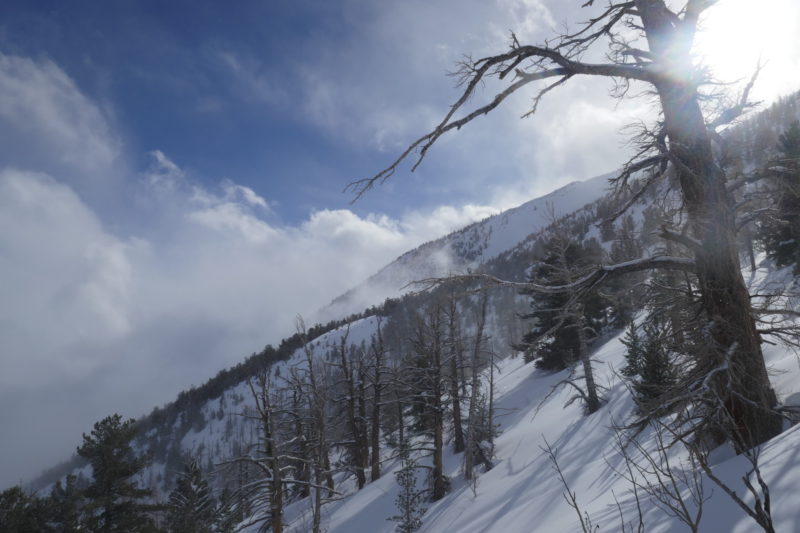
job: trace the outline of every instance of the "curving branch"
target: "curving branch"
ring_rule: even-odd
[[[460,71],[465,77],[465,87],[461,95],[435,128],[415,141],[390,165],[371,177],[352,182],[344,189],[354,193],[353,203],[376,185],[383,183],[394,174],[400,164],[415,150],[420,150],[417,159],[411,170],[416,170],[429,150],[443,134],[460,128],[479,117],[487,114],[496,108],[509,96],[531,83],[553,78],[561,78],[540,91],[535,98],[533,108],[525,116],[532,115],[544,95],[576,75],[597,76],[642,81],[653,83],[663,75],[650,68],[650,62],[639,62],[632,64],[603,63],[599,64],[588,63],[572,59],[569,53],[563,53],[556,47],[521,45],[516,44],[516,37],[512,36],[514,45],[509,52],[465,63]],[[513,71],[515,80],[505,89],[495,95],[492,101],[457,119],[453,118],[474,94],[477,88],[487,77],[494,76],[503,81]],[[530,70],[520,69],[519,65],[528,60],[533,61]]]
[[[630,273],[656,269],[673,270],[691,273],[696,272],[696,265],[693,260],[685,258],[659,255],[625,262],[612,265],[602,265],[573,282],[559,285],[545,285],[529,282],[519,282],[504,280],[488,274],[478,273],[470,273],[450,276],[442,278],[429,278],[411,283],[418,286],[423,290],[429,289],[449,283],[459,282],[478,281],[483,283],[481,290],[494,287],[508,287],[518,290],[543,294],[559,294],[570,292],[580,295],[593,288],[606,280]]]

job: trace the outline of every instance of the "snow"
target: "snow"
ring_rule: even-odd
[[[613,369],[623,366],[625,349],[618,335],[601,346],[593,355],[597,381],[606,387],[606,405],[592,416],[584,416],[577,402],[564,407],[573,392],[562,388],[545,400],[554,385],[567,376],[566,372],[546,374],[518,358],[501,360],[496,385],[496,405],[502,432],[496,441],[495,467],[479,476],[474,488],[460,478],[462,456],[446,451],[445,465],[453,487],[444,499],[428,505],[420,532],[509,533],[581,531],[576,514],[563,496],[564,489],[542,447],[549,441],[565,477],[579,504],[601,531],[621,531],[617,499],[627,523],[637,518],[628,482],[615,472],[623,460],[616,447],[612,427],[631,419],[634,407],[629,391]],[[386,519],[397,513],[394,502],[398,489],[393,473],[398,464],[385,464],[382,478],[342,501],[326,505],[323,528],[331,533],[376,532],[395,532],[395,524]],[[770,487],[776,531],[800,531],[800,511],[796,505],[795,491],[800,481],[800,428],[794,426],[763,446],[760,462],[762,474]],[[708,479],[704,479],[705,492],[712,497],[705,505],[700,530],[741,533],[760,530],[753,520]],[[796,353],[781,346],[769,346],[765,353],[779,397],[794,405],[800,403],[800,367]],[[712,456],[717,462],[713,467],[715,473],[751,505],[752,500],[740,478],[750,469],[746,460],[726,450],[717,450]],[[645,532],[686,531],[686,526],[674,517],[665,514],[644,497]],[[764,268],[750,278],[756,287],[787,281],[786,271],[768,273]],[[670,455],[673,467],[687,457],[687,451],[676,445]],[[651,446],[655,437],[650,429],[639,434],[640,441]],[[307,523],[299,519],[289,525],[288,531],[305,531]],[[301,502],[295,505],[294,517],[308,504]]]
[[[614,370],[623,366],[625,347],[617,336],[608,340],[593,353],[596,382],[606,387],[604,407],[591,416],[584,416],[578,402],[565,406],[573,392],[563,388],[549,393],[568,373],[546,373],[512,356],[501,360],[496,376],[495,403],[501,431],[495,442],[495,467],[479,474],[474,486],[460,478],[463,455],[445,451],[445,470],[451,481],[451,489],[444,499],[427,505],[421,533],[511,533],[580,531],[577,516],[563,496],[564,489],[542,448],[548,442],[555,451],[564,476],[580,505],[601,531],[621,531],[617,499],[626,522],[636,519],[629,484],[615,470],[623,459],[616,448],[612,426],[631,420],[634,407],[629,391]],[[557,215],[569,213],[604,195],[607,175],[584,182],[578,182],[405,254],[347,297],[356,302],[358,290],[373,303],[381,301],[380,291],[396,292],[409,281],[448,273],[451,269],[475,266],[515,248],[549,223],[548,205],[552,205]],[[398,488],[393,473],[399,466],[386,448],[382,478],[357,492],[352,481],[339,474],[337,488],[350,495],[324,507],[323,530],[333,533],[392,532],[397,525],[386,518],[398,513],[395,504]],[[202,455],[202,461],[218,464],[234,456],[233,442],[255,440],[255,422],[240,415],[252,402],[247,384],[242,382],[200,408],[207,422],[202,429],[185,432],[179,445],[187,455]],[[765,445],[761,457],[762,474],[770,486],[776,531],[800,531],[800,514],[792,490],[800,485],[800,430],[794,426]],[[705,479],[706,493],[714,495],[705,505],[701,531],[747,532],[759,529],[723,492]],[[797,354],[781,346],[766,345],[765,354],[775,389],[784,405],[800,405],[800,369]],[[316,355],[321,356],[348,334],[348,344],[368,343],[377,326],[377,318],[368,317],[325,334],[311,343]],[[714,452],[714,472],[751,503],[741,478],[749,468],[744,460],[723,449]],[[685,531],[686,527],[645,500],[644,515],[647,532]],[[766,265],[748,278],[753,289],[793,283],[791,268],[770,272]],[[309,531],[309,502],[300,500],[286,508],[287,530],[293,532]],[[305,352],[299,348],[288,361],[277,363],[271,372],[286,376],[290,367],[305,364]],[[141,477],[147,480],[166,476],[164,464],[154,464]],[[688,456],[678,445],[670,453],[675,465]],[[490,336],[499,339],[500,320],[489,320]],[[646,445],[652,445],[653,433],[645,430],[638,438]],[[636,206],[633,216],[640,220],[642,211]],[[425,481],[422,470],[418,476],[420,487]],[[178,436],[177,422],[172,435]]]
[[[443,276],[455,272],[464,272],[488,261],[512,249],[524,241],[530,235],[539,232],[551,223],[551,213],[558,217],[572,213],[604,196],[608,191],[608,180],[614,173],[599,176],[583,181],[575,181],[547,195],[527,202],[452,233],[440,239],[425,244],[401,256],[357,287],[337,299],[321,312],[321,316],[336,317],[359,311],[388,297],[396,297],[403,293],[413,281]]]

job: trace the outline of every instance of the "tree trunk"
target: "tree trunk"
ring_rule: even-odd
[[[374,372],[373,379],[373,399],[371,417],[371,432],[370,436],[371,454],[371,482],[380,478],[380,421],[382,394],[383,384],[382,380],[383,360],[383,352],[384,350],[381,331],[380,332],[381,325],[379,321],[377,329],[377,339],[372,342]]]
[[[443,460],[443,417],[441,411],[441,405],[437,405],[434,417],[434,445],[433,468],[433,483],[432,500],[436,501],[444,497],[446,489]]]
[[[485,294],[481,303],[481,308],[478,317],[478,326],[475,341],[473,346],[471,366],[472,376],[469,407],[466,451],[464,459],[464,478],[469,481],[475,477],[473,473],[476,453],[480,448],[476,438],[476,430],[478,426],[478,398],[480,386],[479,361],[483,340],[483,333],[485,325],[486,307],[487,300]]]
[[[315,468],[315,480],[317,485],[314,489],[314,494],[312,514],[312,533],[320,533],[321,517],[322,495],[322,491],[321,487],[323,479],[319,464],[317,464]]]
[[[489,457],[484,459],[484,464],[487,470],[488,470],[492,467],[491,460],[494,456],[494,439],[495,435],[494,418],[494,363],[495,354],[493,346],[490,352],[490,369],[489,380],[488,403],[487,423],[488,427],[488,436],[489,448],[488,453]]]
[[[398,442],[404,442],[405,440],[404,424],[403,411],[403,404],[399,393],[395,385],[395,404],[397,409],[398,425]]]
[[[781,430],[780,418],[772,411],[778,402],[770,384],[752,311],[749,294],[743,279],[736,245],[735,222],[731,196],[726,189],[724,172],[715,162],[710,136],[698,100],[689,51],[680,42],[681,32],[674,26],[665,9],[663,0],[636,0],[636,7],[641,16],[650,49],[670,76],[664,76],[655,84],[662,106],[673,164],[682,192],[693,236],[700,244],[695,250],[702,307],[711,323],[708,361],[703,361],[709,370],[727,365],[728,372],[718,372],[713,384],[714,393],[722,399],[724,410],[722,417],[723,429],[732,436],[736,446],[741,450],[766,441]]]
[[[587,414],[591,414],[599,410],[600,404],[591,364],[591,359],[586,340],[585,325],[585,319],[582,314],[583,306],[579,306],[577,310],[578,316],[577,322],[578,338],[578,356],[583,368],[586,387],[586,410]]]
[[[347,422],[349,429],[351,441],[348,446],[351,455],[350,459],[355,471],[357,486],[359,490],[365,486],[366,480],[363,467],[364,461],[361,454],[362,450],[360,439],[360,434],[356,411],[357,407],[356,389],[354,371],[347,357],[347,335],[344,335],[340,343],[339,352],[342,370],[347,389],[347,396],[346,400],[347,412]]]
[[[271,475],[270,514],[270,520],[273,533],[282,533],[283,529],[283,497],[282,474],[281,466],[278,457],[278,451],[274,441],[274,435],[272,417],[272,409],[266,384],[267,377],[264,377],[264,381],[261,392],[261,419],[264,443],[265,447],[265,455],[269,458]]]
[[[451,296],[449,312],[449,337],[448,342],[450,349],[450,395],[451,399],[453,420],[454,442],[453,448],[455,453],[459,453],[464,451],[465,447],[462,423],[460,394],[459,393],[459,365],[461,346],[460,334],[458,330],[457,319],[457,307],[453,298]]]
[[[357,426],[358,430],[357,439],[357,445],[359,449],[359,459],[358,468],[362,476],[366,480],[366,471],[369,465],[369,440],[367,422],[366,389],[366,376],[363,361],[359,364],[358,373],[359,380],[357,386],[357,391],[358,395],[357,399],[358,413]]]
[[[433,456],[433,483],[432,500],[436,501],[444,497],[446,490],[443,460],[443,412],[444,408],[443,401],[443,391],[442,339],[439,318],[437,315],[432,324],[433,334],[432,359],[432,396],[431,400],[432,406],[434,451]],[[439,313],[438,307],[435,312]]]

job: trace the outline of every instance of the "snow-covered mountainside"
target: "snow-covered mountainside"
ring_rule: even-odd
[[[398,297],[411,282],[476,268],[483,264],[512,249],[529,236],[549,225],[553,216],[560,217],[574,212],[582,207],[599,199],[608,191],[610,173],[584,181],[575,181],[545,196],[534,199],[456,231],[444,237],[424,244],[404,254],[359,285],[334,300],[321,314],[326,317],[336,317],[346,315],[382,301],[388,297]]]
[[[446,454],[446,471],[453,483],[449,495],[436,503],[427,503],[420,533],[509,533],[582,531],[576,514],[563,495],[565,489],[544,449],[549,442],[571,491],[575,492],[577,502],[601,532],[624,531],[622,523],[638,525],[636,503],[631,484],[625,478],[625,464],[613,428],[628,423],[635,415],[633,398],[618,372],[623,366],[625,349],[619,335],[602,345],[593,355],[599,381],[606,389],[606,405],[591,417],[584,416],[578,401],[566,406],[574,392],[569,387],[553,388],[570,375],[568,370],[557,373],[543,372],[517,358],[507,358],[500,364],[496,386],[496,403],[501,432],[495,444],[495,467],[479,476],[473,485],[461,479],[462,454]],[[800,441],[800,427],[794,426],[764,446],[760,460],[761,474],[769,486],[775,531],[784,532],[800,531],[800,509],[796,504],[796,490],[800,480],[800,463],[796,459]],[[392,533],[396,526],[386,518],[397,513],[395,502],[399,488],[393,475],[387,475],[346,499],[329,505],[323,522],[330,533]],[[762,530],[725,494],[703,475],[704,503],[700,531],[742,533]],[[782,401],[795,404],[800,394],[800,371],[796,352],[772,345],[765,354],[773,375],[773,382]],[[751,464],[727,448],[715,451],[713,471],[751,506],[753,501],[742,481]],[[665,512],[639,491],[646,532],[676,532],[688,530],[682,522]],[[292,531],[307,531],[307,503],[299,503],[292,509]],[[677,444],[669,453],[672,468],[684,472],[688,467],[686,451]],[[787,272],[768,273],[763,269],[751,279],[756,285],[786,278]],[[656,434],[649,428],[639,435],[639,442],[652,451],[655,447]],[[386,469],[397,470],[397,461],[391,461]],[[690,501],[688,487],[680,487]],[[424,476],[420,473],[418,483],[424,485]]]
[[[637,416],[631,381],[621,376],[627,350],[614,315],[632,285],[643,285],[644,279],[602,288],[614,297],[601,309],[590,357],[604,405],[588,417],[571,386],[564,384],[577,370],[546,371],[524,360],[516,347],[532,324],[519,318],[531,311],[532,297],[504,287],[481,293],[473,285],[444,286],[420,293],[400,294],[407,282],[468,269],[518,281],[527,278],[558,231],[595,253],[596,264],[614,257],[636,257],[664,246],[655,236],[666,218],[652,205],[664,200],[666,188],[653,188],[614,225],[601,223],[616,207],[605,192],[608,175],[576,183],[408,252],[357,288],[333,302],[327,310],[337,320],[312,327],[267,348],[143,418],[134,449],[151,454],[153,461],[138,477],[141,484],[153,489],[156,500],[165,501],[188,457],[199,461],[217,496],[235,494],[264,478],[264,468],[248,468],[238,461],[264,449],[253,391],[247,380],[264,374],[278,407],[277,421],[283,423],[284,469],[302,483],[300,473],[313,459],[296,460],[303,447],[319,438],[318,430],[329,440],[328,465],[317,469],[329,474],[336,494],[321,507],[320,530],[332,533],[395,532],[398,507],[399,440],[409,438],[417,464],[416,489],[431,487],[433,437],[419,405],[431,402],[432,390],[416,390],[432,371],[431,361],[439,357],[438,383],[454,385],[439,396],[446,399],[431,412],[446,413],[447,422],[438,427],[444,442],[443,470],[450,487],[439,501],[419,500],[421,532],[509,533],[582,531],[624,531],[669,532],[686,530],[685,524],[625,477],[642,480],[642,472],[627,470],[629,458],[641,465],[668,460],[684,503],[692,514],[702,505],[701,532],[758,532],[753,519],[689,460],[689,454],[680,442],[658,456],[658,434],[650,427],[637,434],[638,446],[620,448],[635,432],[616,433],[613,428],[630,424]],[[800,479],[800,463],[794,460],[800,441],[797,427],[790,427],[764,446],[760,457],[761,476],[769,487],[775,531],[799,531],[800,515],[793,498]],[[800,405],[800,367],[796,353],[779,344],[765,344],[765,354],[782,407]],[[465,452],[455,452],[455,410],[466,420],[474,400],[476,425],[485,427],[475,446],[488,457],[471,482],[464,479]],[[752,467],[725,446],[710,454],[711,472],[751,505],[754,499],[741,480]],[[370,469],[355,466],[354,435],[359,424],[377,429],[379,466],[381,476],[358,487],[357,472]],[[300,533],[313,530],[313,499],[295,485],[285,491],[284,530]],[[798,284],[790,266],[779,271],[761,254],[759,270],[745,273],[753,293],[767,294]],[[262,502],[239,504],[237,519],[243,531],[258,531],[252,520],[267,517],[271,509]],[[38,482],[39,489],[70,472],[89,477],[90,468],[74,460]],[[647,310],[642,297],[629,302],[625,321],[642,321]],[[314,427],[311,404],[323,402],[326,428]],[[328,390],[312,400],[311,367]],[[743,139],[762,138],[763,129],[736,130]],[[388,384],[379,402],[373,386],[385,377]],[[385,406],[374,425],[368,411],[373,405]],[[563,495],[573,493],[579,514]],[[546,450],[550,445],[563,479]],[[378,343],[382,359],[373,358]],[[785,302],[796,312],[797,302]]]

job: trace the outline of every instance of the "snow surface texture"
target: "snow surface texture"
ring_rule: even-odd
[[[464,454],[446,453],[446,469],[453,486],[446,498],[428,505],[420,532],[439,533],[489,533],[568,532],[581,531],[578,518],[563,496],[564,489],[542,448],[547,440],[555,451],[565,477],[579,504],[601,531],[621,531],[617,497],[626,522],[636,521],[636,510],[629,484],[613,470],[621,466],[622,457],[616,449],[612,426],[632,420],[634,405],[628,389],[615,370],[623,367],[625,348],[617,336],[604,344],[593,355],[598,382],[606,387],[606,405],[592,416],[584,416],[578,402],[564,407],[572,392],[563,388],[544,401],[553,386],[568,375],[567,371],[548,375],[519,358],[502,360],[496,380],[496,406],[502,433],[496,440],[495,468],[479,475],[474,490],[459,475]],[[398,513],[394,502],[398,489],[393,473],[398,464],[385,464],[382,478],[342,501],[325,506],[323,528],[330,533],[393,532],[397,526],[386,518]],[[800,531],[800,510],[796,502],[796,491],[800,483],[800,427],[794,426],[765,445],[760,460],[762,475],[770,487],[776,532]],[[705,492],[713,497],[705,504],[699,531],[743,533],[761,530],[719,489],[704,478]],[[800,371],[797,354],[780,346],[768,346],[765,352],[779,398],[790,404],[800,396]],[[749,503],[753,503],[740,478],[749,470],[749,463],[727,450],[717,450],[714,472]],[[658,509],[642,495],[643,499],[645,531],[655,533],[688,530],[684,524]],[[310,515],[307,502],[298,502],[288,508],[289,531],[299,532],[308,530]],[[750,280],[759,286],[786,280],[786,270],[768,274],[762,270]],[[671,456],[674,468],[687,453],[676,446]],[[653,433],[646,431],[639,435],[640,442],[652,444]],[[422,488],[424,475],[420,473],[417,484]]]

